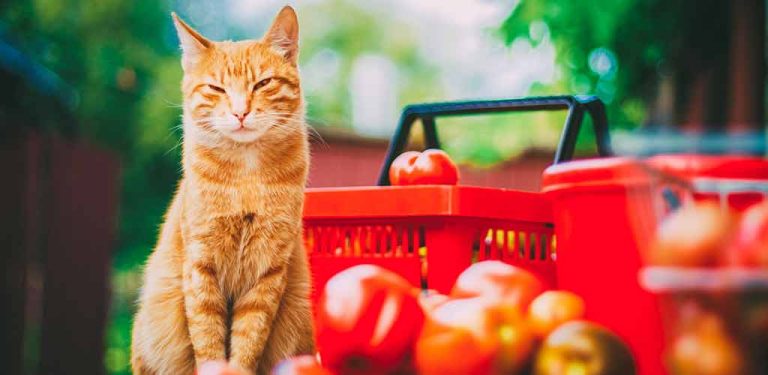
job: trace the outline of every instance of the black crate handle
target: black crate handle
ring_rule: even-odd
[[[441,148],[435,125],[435,118],[441,116],[467,115],[519,111],[535,111],[568,110],[566,120],[554,159],[555,164],[572,159],[576,142],[585,112],[589,113],[593,119],[594,131],[596,137],[597,151],[600,156],[611,156],[607,118],[603,102],[597,96],[548,96],[516,99],[432,103],[409,105],[405,107],[401,115],[398,126],[390,143],[378,180],[378,186],[390,185],[389,176],[389,168],[396,157],[403,152],[408,140],[413,123],[419,118],[422,123],[426,148]]]

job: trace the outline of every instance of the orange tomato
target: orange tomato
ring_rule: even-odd
[[[429,149],[423,152],[409,151],[403,153],[396,158],[391,165],[389,171],[390,183],[393,185],[415,185],[430,184],[453,185],[457,184],[459,177],[458,169],[451,159],[444,151],[437,149]]]
[[[415,363],[419,374],[424,375],[456,374],[477,375],[490,373],[492,361],[493,348],[490,344],[474,334],[467,328],[445,326],[440,329],[431,328],[423,334],[416,344]]]
[[[708,312],[698,312],[698,316],[688,317],[689,321],[685,322],[681,331],[674,339],[667,354],[669,369],[676,374],[685,375],[711,375],[740,374],[744,373],[745,361],[736,341],[730,335],[724,323],[719,316]]]
[[[528,311],[528,319],[532,329],[540,338],[544,338],[557,327],[566,322],[579,319],[583,317],[585,310],[585,303],[581,297],[573,293],[565,291],[547,291],[535,298],[530,305]]]
[[[518,267],[498,261],[482,261],[472,265],[460,274],[451,292],[451,298],[463,298],[479,296],[503,301],[516,306],[522,310],[526,309],[532,300],[546,289],[540,279],[530,272]]]
[[[534,345],[534,337],[516,307],[480,297],[450,300],[439,305],[428,316],[417,344],[415,357],[417,370],[423,375],[440,374],[500,374],[513,373],[521,369],[528,361]]]
[[[728,240],[733,223],[733,219],[730,212],[720,207],[719,203],[711,202],[698,202],[679,209],[664,220],[659,227],[650,249],[650,260],[652,264],[667,266],[700,267],[711,266],[715,264]]]
[[[534,333],[524,319],[520,318],[509,319],[499,322],[494,331],[498,341],[498,348],[494,362],[496,374],[515,374],[522,370],[530,361],[536,342]]]

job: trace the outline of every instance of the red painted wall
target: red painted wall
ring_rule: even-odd
[[[375,185],[387,147],[387,141],[345,137],[326,136],[323,142],[313,142],[312,147],[312,163],[309,180],[309,187],[356,186]],[[552,161],[549,155],[537,154],[518,159],[490,169],[477,169],[461,166],[461,185],[469,185],[512,188],[527,191],[538,191],[540,187],[541,173]]]

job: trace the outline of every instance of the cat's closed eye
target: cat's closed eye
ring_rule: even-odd
[[[215,85],[209,84],[207,84],[207,87],[212,90],[220,93],[224,93],[226,92],[224,88]]]
[[[272,80],[272,78],[265,78],[254,85],[253,91],[256,91],[261,88],[265,86],[271,82]]]

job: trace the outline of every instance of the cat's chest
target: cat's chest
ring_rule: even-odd
[[[214,258],[218,267],[219,281],[226,295],[231,296],[240,294],[242,290],[250,288],[257,282],[259,276],[279,263],[285,262],[294,243],[300,239],[300,221],[287,217],[269,217],[251,213],[221,219],[225,222],[218,227],[227,227],[219,233],[226,233],[226,238],[222,237],[218,238],[219,247],[215,249]]]
[[[187,236],[190,240],[203,239],[203,247],[215,261],[219,281],[225,294],[232,296],[253,285],[261,274],[274,267],[277,262],[285,262],[290,255],[291,245],[300,242],[302,218],[303,186],[278,186],[255,183],[231,184],[224,186],[216,186],[212,184],[195,184],[190,182],[185,188],[185,204],[184,209],[185,227],[189,232]]]
[[[199,209],[205,211],[211,215],[223,216],[224,215],[233,215],[237,213],[247,212],[259,215],[268,215],[272,210],[279,209],[279,206],[290,204],[290,202],[285,200],[281,201],[280,197],[281,193],[276,191],[267,186],[244,182],[239,184],[230,184],[222,186],[206,186],[199,188],[196,195]]]

